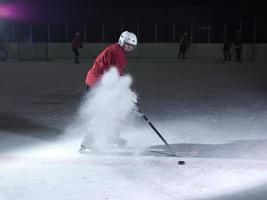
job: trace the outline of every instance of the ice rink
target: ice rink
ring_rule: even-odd
[[[164,149],[163,143],[146,123],[141,121],[138,127],[128,127],[122,137],[128,141],[128,145],[135,147],[134,154],[123,154],[85,155],[78,152],[83,133],[77,133],[68,128],[75,116],[84,92],[84,80],[93,60],[82,59],[80,65],[75,64],[70,60],[61,60],[44,62],[32,61],[23,62],[11,61],[0,65],[0,200],[102,200],[197,200],[265,200],[267,195],[267,124],[267,73],[266,63],[238,62],[219,63],[209,60],[144,59],[129,59],[127,71],[133,78],[133,87],[138,96],[140,107],[146,115],[169,143],[175,151],[180,152],[184,157],[170,157],[150,152],[143,152],[143,147]],[[184,160],[186,165],[177,165],[178,160]]]

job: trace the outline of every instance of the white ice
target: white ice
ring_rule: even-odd
[[[267,107],[266,100],[265,71],[263,65],[254,63],[230,64],[218,64],[210,62],[201,62],[169,60],[129,60],[128,72],[133,78],[133,86],[138,94],[140,107],[155,126],[176,151],[183,152],[186,156],[182,158],[163,156],[158,154],[138,152],[131,155],[79,154],[78,150],[84,134],[82,130],[70,129],[78,114],[83,95],[84,79],[90,63],[85,59],[80,66],[72,64],[70,60],[57,60],[50,62],[18,62],[0,63],[0,95],[0,200],[82,200],[86,199],[101,200],[140,200],[192,200],[196,199],[215,200],[221,199],[236,200],[266,199],[267,193],[266,131]],[[121,136],[128,141],[128,145],[141,148],[148,147],[164,149],[163,143],[146,123],[141,119],[129,124],[125,123],[126,127]],[[184,160],[186,165],[177,165],[178,160]],[[72,131],[66,134],[66,129]]]

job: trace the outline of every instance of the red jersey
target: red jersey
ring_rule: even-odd
[[[88,72],[87,74],[86,81],[85,81],[88,86],[93,86],[103,75],[109,68],[113,66],[116,67],[120,75],[120,76],[124,75],[124,70],[127,63],[126,56],[126,55],[122,47],[118,44],[113,44],[104,49],[96,59],[92,67]]]
[[[81,44],[80,37],[77,37],[77,36],[73,39],[72,44],[72,48],[79,48],[77,47],[81,48]]]

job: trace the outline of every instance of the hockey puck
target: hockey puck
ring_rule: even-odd
[[[185,161],[178,161],[178,165],[185,165]]]

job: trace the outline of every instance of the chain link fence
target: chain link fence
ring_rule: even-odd
[[[8,35],[10,42],[13,43],[13,50],[19,60],[29,60],[33,59],[40,60],[49,60],[49,52],[56,50],[61,51],[65,49],[64,44],[68,48],[76,32],[81,32],[82,43],[93,45],[117,42],[122,31],[127,30],[136,33],[140,43],[148,44],[163,43],[170,44],[171,42],[172,53],[177,52],[180,38],[186,31],[192,44],[188,51],[189,57],[196,58],[203,58],[200,49],[207,47],[209,43],[217,46],[220,53],[223,40],[224,31],[228,32],[232,41],[235,42],[236,33],[239,29],[242,32],[243,40],[246,45],[245,51],[249,60],[253,60],[259,54],[262,58],[264,53],[260,53],[255,44],[267,43],[267,19],[255,19],[224,21],[219,22],[202,20],[194,22],[172,21],[159,21],[153,22],[149,21],[137,22],[122,22],[112,21],[100,23],[95,21],[84,23],[44,23],[42,24],[38,23],[7,22],[3,23],[3,20],[0,20],[0,35]],[[69,55],[69,51],[61,54],[64,55]],[[209,51],[214,53],[212,49]],[[61,49],[59,50],[59,45]]]
[[[140,22],[136,23],[130,22],[124,22],[118,23],[114,22],[98,23],[94,22],[86,23],[50,23],[45,24],[11,23],[7,23],[1,27],[1,31],[10,36],[12,42],[39,42],[50,42],[65,43],[71,42],[75,32],[81,32],[83,42],[93,43],[116,42],[120,34],[124,30],[128,30],[136,33],[140,42],[143,43],[169,43],[173,42],[177,43],[184,32],[188,33],[192,43],[218,43],[222,42],[223,31],[228,30],[234,41],[235,34],[237,30],[241,30],[242,32],[245,43],[267,43],[267,21],[263,19],[251,19],[249,20],[235,21],[218,23],[218,22],[194,22],[189,23],[173,22]]]

